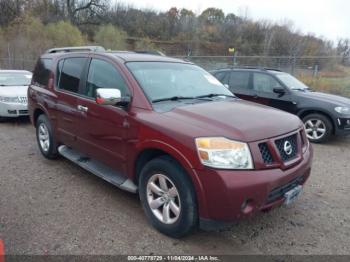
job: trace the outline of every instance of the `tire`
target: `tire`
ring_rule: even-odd
[[[191,180],[179,164],[177,164],[171,157],[160,157],[150,161],[150,162],[145,165],[140,174],[139,183],[139,194],[142,205],[146,215],[149,221],[157,230],[166,235],[175,238],[183,237],[193,231],[198,226],[198,214],[195,193]],[[152,200],[156,199],[163,203],[157,209],[155,204],[152,209],[150,204]],[[166,191],[163,184],[160,183],[161,180],[166,181],[166,187],[171,190]],[[158,188],[156,191],[151,185],[152,181]],[[159,189],[167,194],[156,194]],[[165,216],[163,215],[164,209],[169,210]],[[173,210],[178,210],[178,216]]]
[[[0,123],[2,123],[6,121],[7,119],[5,117],[1,117],[0,115]]]
[[[44,157],[48,159],[56,159],[58,156],[57,145],[53,136],[51,123],[50,122],[46,115],[43,114],[38,117],[36,124],[36,136],[38,145],[41,152]]]
[[[305,128],[306,133],[308,138],[310,142],[317,143],[322,143],[328,141],[333,133],[333,126],[329,118],[321,114],[314,113],[316,114],[312,114],[306,115],[303,119],[303,121]],[[322,132],[319,131],[322,130]]]

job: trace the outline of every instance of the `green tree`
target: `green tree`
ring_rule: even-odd
[[[144,38],[136,42],[135,46],[135,50],[138,51],[156,51],[157,49],[154,43],[148,38]]]
[[[73,26],[70,22],[62,21],[61,21],[57,23],[51,23],[47,25],[45,29],[46,33],[46,36],[49,42],[51,47],[66,46],[78,46],[83,45],[87,42],[85,38],[77,27]]]
[[[108,49],[117,50],[122,50],[126,49],[126,40],[127,36],[126,32],[110,24],[109,25],[101,26],[96,34],[94,38],[94,42]]]

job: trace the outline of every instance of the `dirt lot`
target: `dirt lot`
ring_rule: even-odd
[[[260,215],[222,232],[199,232],[181,240],[174,240],[158,233],[147,223],[139,202],[136,196],[120,190],[63,159],[52,161],[46,160],[40,155],[35,141],[34,130],[27,120],[0,123],[0,237],[5,243],[7,254],[204,254],[350,254],[350,138],[338,138],[325,145],[314,145],[315,157],[312,175],[298,201],[291,208],[278,208],[269,213]]]

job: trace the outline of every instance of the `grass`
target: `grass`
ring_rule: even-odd
[[[341,67],[334,71],[329,71],[321,72],[318,77],[315,78],[311,76],[305,76],[301,75],[297,78],[314,90],[317,91],[334,94],[349,97],[350,99],[350,68]]]

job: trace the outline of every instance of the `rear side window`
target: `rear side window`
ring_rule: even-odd
[[[87,60],[87,58],[68,58],[63,60],[62,60],[58,63],[57,74],[57,85],[59,89],[65,90],[70,92],[77,93],[79,92],[79,86],[82,74],[83,71]]]
[[[250,73],[248,72],[242,72],[239,71],[235,72],[231,72],[230,77],[229,84],[230,88],[235,89],[248,89],[249,87],[249,83]]]
[[[52,60],[53,59],[45,58],[40,58],[38,61],[34,70],[33,79],[33,83],[37,85],[43,86],[47,86],[49,77],[51,72]]]

